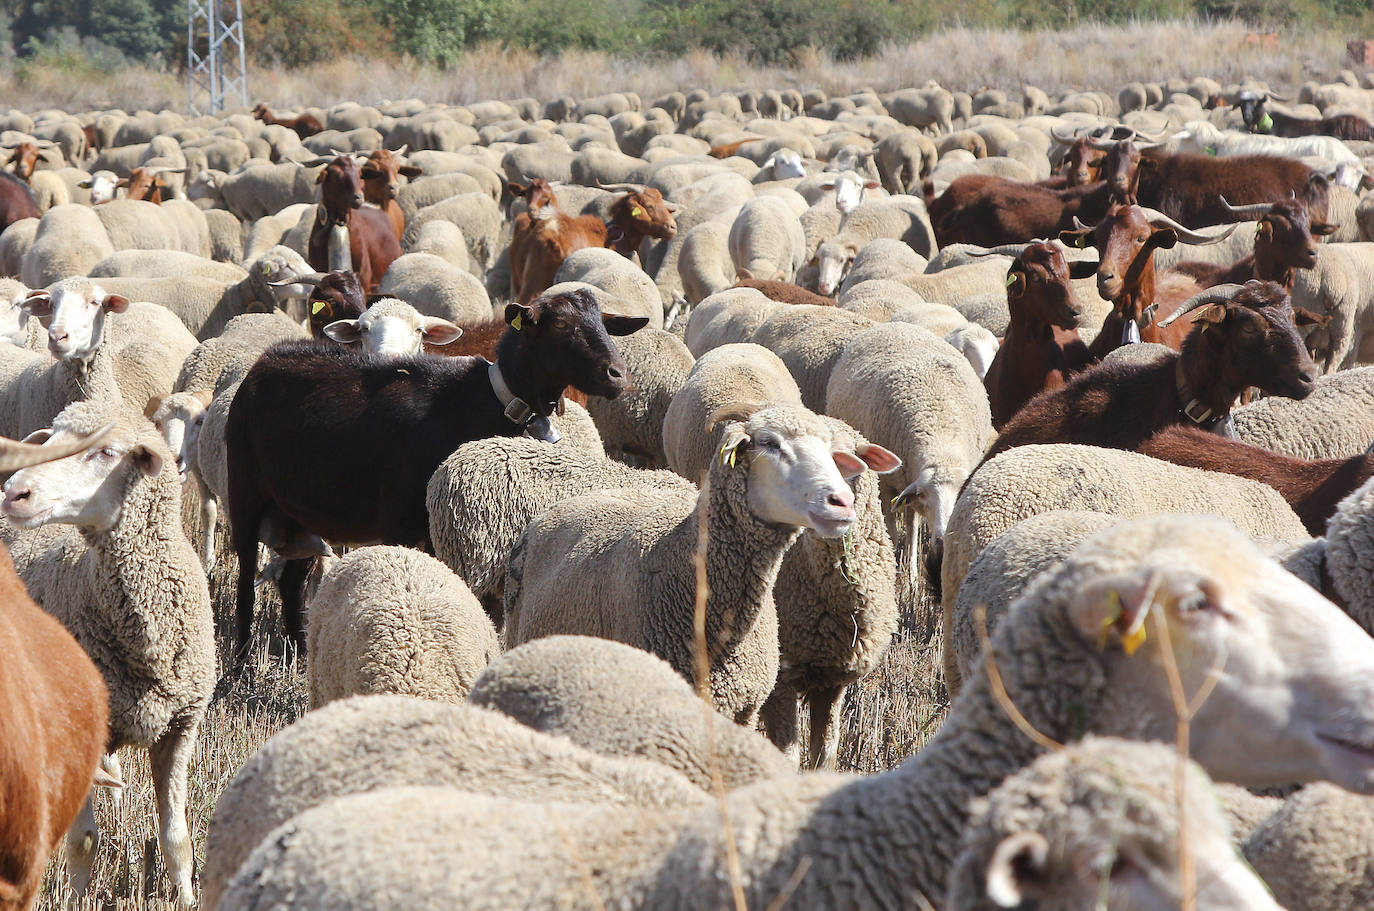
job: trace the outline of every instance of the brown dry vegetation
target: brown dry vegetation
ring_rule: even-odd
[[[1125,82],[1205,75],[1227,82],[1247,75],[1291,88],[1308,79],[1330,79],[1347,66],[1345,44],[1352,36],[1333,31],[1304,30],[1280,33],[1278,52],[1245,41],[1252,29],[1241,23],[1176,21],[1122,26],[1086,25],[1060,31],[1023,32],[952,27],[911,43],[885,46],[875,57],[839,63],[818,49],[799,52],[790,67],[753,66],[741,55],[692,51],[673,59],[624,59],[600,52],[571,50],[553,58],[496,45],[474,48],[448,69],[350,58],[299,68],[249,67],[250,104],[260,100],[284,107],[411,98],[457,104],[490,98],[585,96],[620,90],[634,90],[647,99],[688,86],[715,91],[754,87],[817,88],[833,94],[868,86],[880,91],[920,85],[930,78],[955,91],[991,86],[1015,92],[1026,82],[1050,92],[1096,88],[1113,93]],[[135,67],[112,73],[75,73],[63,67],[27,65],[0,74],[0,96],[25,111],[54,106],[70,110],[110,108],[185,109],[187,92],[181,78],[171,72]]]

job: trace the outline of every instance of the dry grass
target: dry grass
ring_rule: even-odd
[[[868,86],[880,91],[921,84],[931,78],[956,91],[991,86],[1017,91],[1024,82],[1054,92],[1096,87],[1113,93],[1127,81],[1206,75],[1225,81],[1251,76],[1290,88],[1307,79],[1331,79],[1346,65],[1344,32],[1305,31],[1281,33],[1278,52],[1245,41],[1250,29],[1243,24],[1175,21],[1117,26],[1087,25],[1061,31],[1023,32],[952,27],[910,43],[888,46],[872,59],[841,63],[816,50],[800,52],[790,67],[756,67],[737,54],[720,56],[696,49],[673,59],[626,59],[599,52],[569,50],[556,57],[541,57],[533,51],[492,46],[474,49],[448,71],[400,62],[345,59],[303,68],[250,67],[250,101],[265,100],[283,107],[412,98],[460,104],[486,98],[584,96],[629,89],[648,99],[673,90],[698,87],[713,91],[764,87],[818,89],[834,94]],[[0,96],[21,109],[186,109],[185,83],[177,74],[135,67],[112,74],[74,73],[66,69],[25,64],[0,74]]]

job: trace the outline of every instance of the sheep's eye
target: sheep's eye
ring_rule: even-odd
[[[763,438],[760,442],[761,449],[762,448],[769,451],[780,451],[781,447],[780,443],[778,440],[771,438]]]

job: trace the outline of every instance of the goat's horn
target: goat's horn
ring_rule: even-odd
[[[1087,141],[1091,148],[1101,151],[1110,151],[1116,147],[1120,141],[1125,140],[1106,139],[1095,137],[1088,137]]]
[[[977,257],[1000,255],[1019,257],[1028,246],[1039,241],[1033,241],[1023,244],[1016,243],[999,245],[981,250],[972,250],[966,251],[966,255]]]
[[[1231,283],[1214,286],[1194,296],[1183,303],[1171,314],[1167,318],[1157,323],[1160,328],[1166,327],[1185,314],[1210,304],[1217,303],[1227,303],[1245,287],[1243,285]]]
[[[1078,136],[1072,133],[1066,136],[1060,133],[1057,128],[1051,126],[1050,133],[1052,138],[1065,145],[1071,145],[1077,140]]]
[[[103,442],[114,428],[114,424],[110,423],[91,434],[69,443],[46,445],[23,442],[0,436],[0,471],[7,472],[16,471],[22,468],[56,460],[85,451]]]
[[[1264,92],[1270,100],[1278,101],[1284,103],[1288,103],[1291,99],[1287,97],[1267,90]]]
[[[1153,228],[1169,228],[1175,231],[1182,242],[1191,245],[1210,245],[1222,242],[1232,234],[1238,226],[1233,224],[1227,231],[1217,235],[1205,234],[1188,229],[1166,215],[1156,210],[1141,206],[1143,212]]]
[[[604,190],[611,192],[642,192],[645,188],[645,184],[623,183],[614,183],[612,184],[598,184],[598,188]]]
[[[1272,204],[1264,203],[1247,204],[1240,206],[1235,206],[1229,203],[1224,196],[1219,196],[1220,200],[1224,208],[1231,214],[1242,216],[1247,220],[1255,220],[1269,212]]]
[[[276,288],[287,287],[298,284],[305,284],[317,287],[322,284],[327,275],[323,273],[316,272],[312,273],[304,273],[291,279],[275,282],[268,281],[268,286]]]
[[[403,157],[408,149],[408,143],[404,144],[397,149],[392,150],[392,154],[397,157]]]
[[[1077,215],[1073,215],[1073,220],[1074,230],[1085,231],[1093,230],[1093,226],[1085,224],[1079,219]]]

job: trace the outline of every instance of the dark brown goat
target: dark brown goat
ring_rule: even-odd
[[[1227,266],[1187,261],[1176,264],[1174,271],[1192,276],[1204,287],[1230,283],[1242,283],[1251,279],[1276,282],[1291,292],[1296,270],[1314,269],[1318,259],[1318,245],[1315,238],[1332,234],[1337,230],[1337,226],[1311,220],[1305,208],[1291,199],[1268,205],[1261,203],[1248,206],[1231,206],[1223,197],[1222,202],[1232,213],[1245,219],[1258,218],[1252,253]]]
[[[129,177],[118,181],[117,186],[127,188],[127,198],[131,200],[141,200],[159,204],[166,198],[171,199],[171,189],[161,175],[166,171],[175,169],[168,168],[151,168],[139,167],[132,170]]]
[[[317,179],[321,187],[321,199],[308,241],[307,261],[319,272],[341,268],[341,250],[331,250],[332,246],[343,242],[338,229],[346,231],[350,268],[356,273],[365,292],[374,291],[390,264],[401,255],[401,248],[389,217],[383,211],[362,207],[364,196],[360,169],[351,155],[341,155],[330,160]]]
[[[421,176],[423,172],[420,168],[402,163],[406,145],[397,150],[380,149],[372,152],[359,172],[363,182],[365,201],[376,206],[386,214],[392,225],[399,242],[405,227],[405,217],[396,200],[400,177],[411,179]]]
[[[280,125],[291,129],[303,140],[324,130],[323,124],[315,117],[308,113],[289,119],[280,119],[275,117],[265,103],[259,103],[253,110],[253,116],[267,124]]]
[[[58,620],[35,604],[15,572],[8,550],[0,544],[0,712],[0,908],[10,911],[27,911],[40,887],[48,858],[73,821],[91,789],[109,735],[107,693],[104,680],[83,648]],[[8,472],[78,453],[98,443],[101,433],[65,446],[26,444],[0,438],[0,470]]]
[[[602,314],[593,295],[582,290],[506,306],[507,328],[497,345],[495,366],[478,358],[417,356],[376,361],[343,346],[290,341],[268,349],[244,378],[227,417],[228,509],[234,549],[241,562],[237,594],[235,642],[241,656],[248,639],[255,601],[254,580],[258,542],[263,539],[287,561],[279,580],[284,623],[298,650],[305,645],[301,614],[304,581],[315,558],[324,551],[323,540],[421,545],[428,541],[425,486],[438,465],[462,443],[491,436],[515,436],[525,432],[551,439],[547,417],[555,411],[561,390],[570,384],[588,393],[614,398],[626,387],[625,366],[610,337],[642,329],[648,319]]]
[[[1242,94],[1238,101],[1245,125],[1250,132],[1291,138],[1315,135],[1325,135],[1348,141],[1374,141],[1374,123],[1355,114],[1339,114],[1318,119],[1303,118],[1277,111],[1270,111],[1267,107],[1268,97],[1249,92]]]
[[[1030,400],[1042,392],[1061,388],[1069,378],[1089,364],[1089,350],[1079,336],[1077,328],[1081,313],[1075,304],[1069,280],[1090,276],[1097,265],[1089,261],[1067,264],[1060,250],[1054,244],[1040,242],[1029,244],[1012,263],[1007,276],[1007,299],[1011,322],[983,381],[989,396],[993,427],[1000,428]]]
[[[1076,443],[1136,451],[1146,439],[1168,426],[1189,422],[1222,431],[1238,394],[1252,385],[1274,394],[1301,400],[1312,391],[1317,371],[1296,331],[1286,291],[1272,283],[1251,282],[1237,289],[1234,285],[1208,290],[1181,306],[1176,314],[1193,313],[1194,328],[1179,351],[1146,363],[1105,362],[1082,372],[1061,389],[1042,394],[1030,402],[1006,424],[984,459],[1016,446],[1040,443]]]
[[[1183,153],[1169,154],[1157,149],[1147,149],[1140,162],[1137,197],[1140,205],[1155,209],[1191,229],[1243,220],[1221,203],[1222,196],[1236,204],[1245,205],[1293,197],[1304,206],[1313,219],[1324,220],[1327,216],[1330,184],[1326,176],[1295,159],[1264,156],[1216,157]]]
[[[36,197],[31,189],[24,181],[5,172],[0,172],[0,232],[14,223],[25,218],[40,218],[42,214],[39,210]]]
[[[1180,242],[1195,245],[1216,244],[1226,239],[1230,231],[1216,236],[1193,232],[1160,213],[1148,212],[1137,205],[1114,205],[1094,228],[1079,226],[1058,236],[1064,244],[1081,248],[1092,244],[1100,253],[1096,272],[1099,297],[1114,304],[1089,350],[1096,361],[1119,346],[1136,341],[1156,342],[1179,350],[1192,326],[1180,322],[1167,329],[1159,327],[1154,315],[1166,316],[1201,287],[1191,276],[1166,272],[1157,276],[1153,261],[1153,250],[1171,248]]]
[[[1195,427],[1176,425],[1159,432],[1144,442],[1138,451],[1151,457],[1191,467],[1245,477],[1264,483],[1278,491],[1293,509],[1313,536],[1324,536],[1328,522],[1340,501],[1374,476],[1374,457],[1364,454],[1344,459],[1302,460],[1213,434]]]

